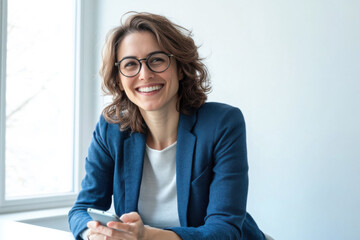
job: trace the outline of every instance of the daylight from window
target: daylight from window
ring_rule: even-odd
[[[74,38],[74,2],[70,0],[55,1],[41,0],[32,1],[24,0],[8,0],[8,7],[6,78],[6,122],[5,151],[5,199],[16,199],[26,197],[37,197],[71,192],[73,188],[73,153],[74,111]]]

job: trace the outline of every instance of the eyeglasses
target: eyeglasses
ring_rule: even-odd
[[[169,67],[171,62],[170,60],[173,55],[171,54],[167,54],[164,52],[158,51],[150,54],[145,58],[139,59],[136,58],[131,56],[127,57],[125,57],[121,60],[120,61],[115,63],[115,66],[119,67],[118,68],[120,73],[126,77],[134,77],[140,72],[142,65],[141,61],[145,61],[146,66],[153,72],[158,73],[160,73],[166,71]]]

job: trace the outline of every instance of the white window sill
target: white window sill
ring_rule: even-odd
[[[70,207],[65,207],[67,208],[60,208],[50,209],[31,211],[27,211],[15,213],[10,213],[0,214],[0,220],[20,221],[25,221],[41,219],[51,218],[63,216],[67,216],[68,213],[70,209]]]

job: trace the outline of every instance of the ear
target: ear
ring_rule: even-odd
[[[178,70],[178,78],[180,82],[184,77],[183,71],[180,67]]]

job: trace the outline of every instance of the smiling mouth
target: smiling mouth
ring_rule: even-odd
[[[162,88],[163,88],[164,85],[153,85],[155,86],[145,87],[141,87],[136,90],[143,93],[148,93],[160,90]]]

